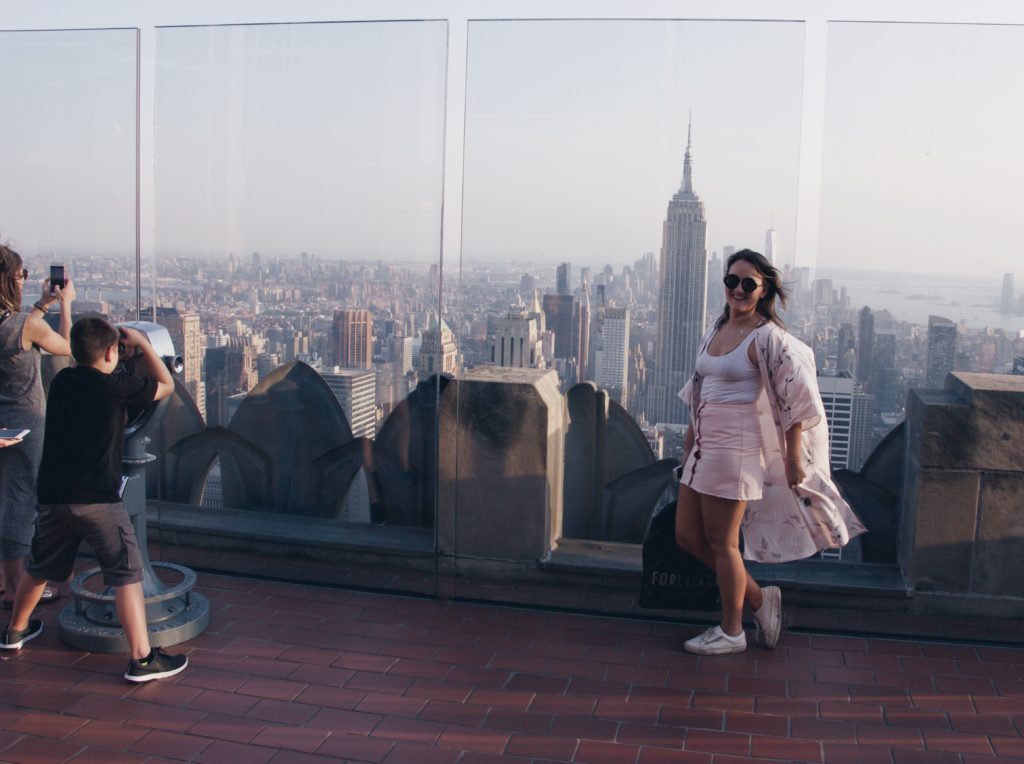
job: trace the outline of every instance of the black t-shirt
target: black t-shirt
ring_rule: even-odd
[[[125,428],[130,414],[134,417],[153,401],[157,385],[155,380],[102,372],[89,365],[63,369],[52,380],[48,395],[43,450],[38,479],[38,499],[40,504],[87,504],[117,502],[123,471],[122,463]]]

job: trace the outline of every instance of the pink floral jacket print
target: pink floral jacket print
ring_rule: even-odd
[[[806,558],[824,549],[843,547],[852,538],[866,531],[831,479],[826,417],[817,382],[816,369],[812,349],[769,321],[755,330],[754,341],[758,364],[764,385],[757,407],[765,453],[766,475],[761,499],[749,501],[742,523],[745,558],[759,562],[777,563]],[[789,488],[785,472],[785,431],[798,421],[802,426],[801,453],[806,478],[795,488]],[[695,374],[679,394],[693,412],[699,401],[700,381]],[[713,325],[702,342],[702,353],[716,331]]]

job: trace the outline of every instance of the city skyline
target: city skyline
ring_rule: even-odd
[[[546,264],[536,276],[511,265],[464,264],[460,293],[440,297],[443,308],[438,316],[438,266],[419,262],[401,268],[382,262],[353,265],[309,256],[284,259],[252,255],[224,260],[170,259],[158,293],[158,321],[169,324],[185,350],[185,386],[209,425],[227,425],[249,392],[285,364],[301,361],[326,380],[343,367],[362,366],[374,380],[374,424],[378,428],[401,401],[438,372],[454,378],[479,365],[527,365],[555,370],[563,393],[579,381],[596,381],[658,444],[663,437],[670,454],[678,447],[671,430],[650,425],[675,420],[658,412],[657,391],[675,384],[659,384],[654,374],[672,362],[658,347],[665,299],[649,254],[621,270]],[[853,299],[844,279],[808,279],[808,272],[792,272],[791,306],[783,314],[790,331],[812,346],[822,378],[833,378],[854,404],[857,426],[834,429],[833,436],[852,439],[834,442],[834,457],[855,469],[882,436],[901,420],[903,403],[910,388],[940,385],[949,370],[1008,373],[1024,351],[1024,331],[956,325],[926,300],[921,303],[931,313],[927,324],[904,321],[871,300],[869,307]],[[91,259],[80,281],[79,310],[104,313],[116,321],[133,319],[133,294],[125,288],[97,303],[95,289],[128,281],[134,265],[130,258]],[[338,315],[361,314],[361,356],[346,359],[338,348]],[[692,189],[693,178],[684,172],[681,188],[669,205],[666,230],[681,222],[679,206],[700,204]],[[989,287],[989,303],[1012,298],[1016,311],[1003,320],[1024,322],[1024,299]],[[710,305],[700,321],[700,331],[720,308]],[[369,428],[368,397],[360,413],[362,427]],[[943,339],[933,338],[937,321],[946,327]],[[679,225],[679,234],[689,237],[693,226]],[[670,234],[664,252],[674,252]],[[864,310],[872,319],[865,330]],[[522,301],[532,291],[532,304]]]
[[[896,319],[926,326],[928,314],[945,312],[955,321],[975,328],[998,327],[1013,331],[1024,330],[1024,310],[1002,310],[1002,285],[1006,274],[942,274],[926,276],[907,272],[822,268],[807,271],[808,280],[831,279],[838,288],[846,288],[853,303],[889,312]],[[472,278],[474,273],[484,271],[495,277],[501,276],[509,286],[519,283],[523,274],[528,273],[537,279],[536,288],[556,291],[556,264],[540,262],[513,262],[498,264],[467,260],[461,264],[462,279]],[[91,269],[96,261],[114,261],[134,267],[134,260],[131,256],[107,257],[81,255],[56,258],[67,267],[68,276],[77,280],[81,299],[90,292],[111,295],[134,293],[134,280],[103,283],[78,280],[78,268]],[[157,293],[179,289],[202,290],[201,284],[170,275],[182,264],[196,262],[205,270],[224,268],[222,276],[228,276],[228,258],[213,256],[168,258],[158,278]],[[437,264],[398,260],[325,258],[312,255],[312,259],[327,267],[368,271],[376,268],[383,262],[401,270],[426,272]],[[23,251],[34,278],[42,276],[53,259],[48,255],[28,255]],[[303,253],[266,258],[267,264],[301,262]],[[152,306],[152,283],[144,279],[142,286],[143,307]],[[446,292],[446,300],[459,297],[458,279]],[[791,289],[797,286],[795,272],[783,281]],[[633,264],[607,264],[617,273]],[[710,280],[709,299],[719,284]],[[715,257],[722,258],[716,253],[709,253],[709,269]],[[1015,292],[1011,300],[1018,301],[1021,296]],[[30,295],[25,294],[26,305],[31,303]]]
[[[1008,272],[1012,275],[1024,272],[1024,267],[1008,271],[983,271],[976,268],[960,272],[928,274],[904,270],[861,268],[825,264],[820,266],[805,266],[812,277],[841,278],[845,274],[874,274],[885,278],[912,277],[920,282],[891,282],[906,290],[925,289],[929,283],[945,282],[962,283],[962,278],[975,285],[994,285],[997,303],[1003,279]],[[609,265],[615,270],[632,265],[636,260],[649,252],[639,250],[634,253],[625,253],[620,259],[596,262],[592,265],[580,265],[575,261],[555,261],[520,259],[512,259],[500,262],[465,258],[458,265],[445,267],[457,269],[461,267],[503,269],[510,271],[528,272],[541,275],[550,271],[546,284],[556,285],[556,267],[562,262],[569,262],[575,267],[586,267],[596,272]],[[265,256],[268,262],[300,261],[304,256],[313,257],[325,264],[355,266],[372,268],[383,262],[395,267],[405,267],[427,269],[440,263],[397,257],[323,255],[300,245],[282,252]],[[106,252],[77,251],[73,249],[39,251],[27,248],[12,238],[4,242],[27,258],[43,263],[49,263],[53,256],[73,267],[76,261],[80,263],[101,259],[110,259],[134,262],[134,254],[114,254]],[[195,261],[211,265],[226,265],[231,257],[250,256],[261,249],[247,252],[156,254],[157,260],[178,261]],[[726,246],[732,252],[745,248],[763,253],[764,247],[757,242],[746,243],[738,239]],[[714,257],[722,258],[721,251],[708,248],[708,262]],[[144,269],[148,267],[148,261],[143,261]],[[149,286],[143,283],[144,291]]]

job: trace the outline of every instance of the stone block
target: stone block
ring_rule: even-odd
[[[1021,498],[1024,494],[1024,473],[983,473],[981,481],[980,505],[973,563],[972,590],[978,593],[992,595],[1024,597],[1024,509]]]
[[[916,499],[916,512],[910,517],[913,548],[904,566],[910,585],[926,590],[969,591],[979,492],[980,474],[974,471],[958,471],[922,468],[917,470],[912,494]]]
[[[901,533],[899,559],[909,581],[920,590],[1019,597],[1024,591],[1024,515],[1015,502],[1024,483],[1024,378],[1005,375],[957,373],[948,374],[944,390],[912,390],[907,399],[907,466],[902,499]]]
[[[921,466],[953,469],[1024,470],[1024,451],[1019,447],[1024,441],[1024,377],[1017,376],[955,372],[947,375],[945,390],[912,390],[908,396],[907,421],[915,423],[908,434],[910,451],[916,454]]]
[[[607,398],[603,391],[599,391],[594,383],[587,382],[572,386],[566,395],[568,418],[566,431],[565,454],[566,461],[563,494],[563,532],[569,538],[600,538],[601,505],[599,492],[604,483],[595,486],[595,477],[605,477],[600,467],[603,461],[604,439],[604,426],[607,415]]]
[[[440,422],[438,543],[442,554],[463,558],[536,561],[544,557],[561,531],[562,483],[564,464],[563,444],[566,412],[555,371],[483,367],[451,382],[442,396]]]
[[[963,460],[958,466],[989,470],[1023,471],[1024,465],[1024,376],[954,372],[947,377],[946,387],[969,406],[970,414],[968,426],[964,432],[957,433],[956,441]]]
[[[563,501],[563,536],[567,538],[639,542],[660,493],[669,485],[671,469],[675,462],[654,467],[655,457],[642,431],[626,410],[591,381],[572,386],[566,395],[568,418],[565,442],[565,467]]]
[[[951,469],[965,468],[971,461],[978,435],[971,411],[966,401],[951,390],[914,389],[908,393],[906,419],[908,426],[908,451],[922,468]]]

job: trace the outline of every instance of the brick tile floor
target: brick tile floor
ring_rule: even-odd
[[[744,655],[701,658],[680,653],[681,642],[702,628],[675,623],[468,604],[202,574],[200,584],[211,605],[211,626],[204,634],[174,649],[189,653],[191,667],[174,679],[134,687],[120,680],[126,661],[116,656],[83,653],[61,645],[56,630],[57,604],[41,609],[47,631],[21,651],[0,658],[0,761],[14,764],[208,762],[275,764],[326,764],[332,762],[487,764],[500,761],[630,764],[735,764],[740,761],[881,764],[964,764],[1024,760],[1024,648],[967,642],[869,638],[836,632],[843,619],[829,619],[827,634],[813,632],[808,613],[786,615],[801,628],[786,632],[774,652],[753,644]],[[966,635],[968,626],[934,623],[921,633]]]

